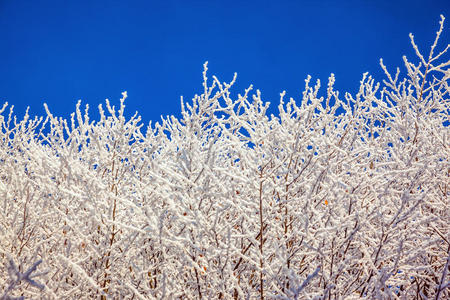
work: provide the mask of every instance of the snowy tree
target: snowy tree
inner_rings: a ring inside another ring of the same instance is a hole
[[[138,113],[127,119],[124,115],[126,92],[117,108],[106,101],[106,111],[99,105],[99,121],[90,120],[87,105],[83,113],[80,101],[69,120],[57,117],[46,107],[47,117],[31,118],[28,113],[19,121],[6,103],[0,111],[0,263],[0,299],[26,298],[225,299],[349,299],[442,299],[450,297],[448,276],[450,256],[449,203],[449,77],[448,44],[441,52],[436,49],[445,21],[441,16],[440,28],[428,56],[423,56],[410,35],[419,63],[404,58],[406,76],[402,78],[398,68],[394,76],[381,61],[387,79],[381,83],[364,73],[358,94],[341,96],[334,88],[335,76],[330,75],[325,94],[321,96],[321,82],[312,83],[308,76],[300,101],[289,99],[282,92],[277,115],[268,114],[270,103],[264,101],[260,92],[253,93],[251,86],[232,100],[230,91],[237,76],[229,84],[207,76],[207,63],[203,75],[203,93],[186,102],[181,99],[181,118],[168,117],[144,128]]]

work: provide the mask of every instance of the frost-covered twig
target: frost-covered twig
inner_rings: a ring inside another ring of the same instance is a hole
[[[307,277],[300,286],[295,289],[294,290],[294,299],[298,299],[299,295],[304,288],[308,285],[313,278],[317,276],[320,270],[320,267],[317,267],[315,271],[311,274],[307,276]]]
[[[42,290],[46,287],[31,278],[36,277],[31,274],[36,271],[38,265],[42,263],[42,260],[39,260],[32,265],[28,270],[23,273],[20,272],[13,259],[9,257],[9,263],[8,267],[7,267],[11,282],[0,299],[4,300],[9,299],[16,299],[10,296],[9,297],[9,293],[22,282],[27,282],[32,286],[36,287],[41,290]],[[24,299],[22,296],[18,299]],[[43,274],[38,274],[39,276]]]
[[[447,251],[448,255],[445,265],[443,269],[441,278],[438,287],[437,285],[436,298],[434,299],[438,300],[440,299],[441,293],[442,291],[446,289],[446,286],[449,285],[444,283],[444,282],[446,279],[450,261],[450,244]]]

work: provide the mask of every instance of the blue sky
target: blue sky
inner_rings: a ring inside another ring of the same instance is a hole
[[[233,92],[240,93],[251,84],[262,92],[263,99],[277,106],[280,92],[286,90],[287,96],[299,99],[307,75],[321,79],[324,87],[331,72],[336,74],[336,89],[354,93],[364,72],[368,71],[379,80],[384,79],[379,67],[379,58],[383,57],[386,65],[392,70],[402,64],[402,55],[414,56],[407,34],[414,33],[419,47],[427,52],[437,30],[440,13],[447,17],[441,46],[450,42],[450,1],[391,1],[179,1],[46,1],[0,0],[0,102],[8,102],[15,105],[17,113],[22,115],[28,105],[32,115],[44,113],[42,104],[46,102],[54,114],[66,117],[72,112],[78,99],[90,104],[92,112],[106,98],[117,104],[123,90],[128,92],[127,111],[129,115],[138,110],[145,122],[159,120],[161,115],[179,115],[181,94],[186,99],[202,92],[202,70],[204,61],[209,61],[209,74],[218,76],[221,81],[230,81],[235,71],[239,75]]]

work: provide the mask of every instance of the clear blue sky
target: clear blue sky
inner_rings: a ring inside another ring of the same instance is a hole
[[[379,66],[379,58],[383,57],[390,70],[402,65],[402,55],[413,56],[408,35],[411,31],[415,34],[419,47],[428,49],[437,29],[440,13],[447,17],[442,45],[450,42],[450,0],[368,1],[188,1],[167,0],[163,1],[48,1],[0,0],[0,103],[6,101],[15,105],[17,113],[22,114],[27,106],[31,106],[31,114],[43,115],[42,103],[46,102],[55,114],[66,117],[72,112],[78,99],[90,104],[92,110],[96,111],[97,105],[107,98],[117,104],[123,90],[128,91],[127,108],[129,114],[139,111],[145,122],[159,120],[161,115],[179,115],[181,94],[186,99],[202,92],[202,64],[209,60],[210,75],[215,74],[222,81],[230,81],[235,71],[239,75],[234,91],[238,93],[251,84],[262,92],[263,99],[277,106],[280,92],[286,90],[287,96],[299,99],[307,74],[325,81],[331,73],[335,73],[337,89],[355,93],[363,72],[368,71],[379,79],[383,79]]]

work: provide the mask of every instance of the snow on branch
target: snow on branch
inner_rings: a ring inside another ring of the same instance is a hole
[[[79,101],[69,120],[54,116],[45,104],[46,117],[18,119],[6,103],[0,110],[0,264],[1,299],[73,299],[86,298],[109,299],[356,299],[450,299],[448,276],[450,229],[448,219],[450,189],[449,184],[448,126],[450,65],[446,46],[439,52],[438,38],[444,33],[442,17],[437,35],[428,55],[421,54],[412,34],[411,42],[417,56],[416,60],[404,57],[406,74],[395,68],[395,74],[380,60],[387,79],[380,83],[366,72],[361,78],[359,92],[341,94],[334,89],[335,78],[332,73],[326,85],[307,77],[301,99],[285,99],[286,93],[280,93],[280,103],[275,107],[265,100],[262,93],[251,86],[236,96],[231,91],[237,75],[228,83],[209,76],[204,65],[202,94],[189,101],[181,100],[181,117],[169,116],[149,125],[145,133],[138,113],[127,119],[125,112],[126,91],[118,101],[106,100],[105,109],[99,104],[99,120],[90,120],[88,104],[83,111]],[[51,271],[37,273],[41,262]],[[8,254],[21,263],[17,266]]]

